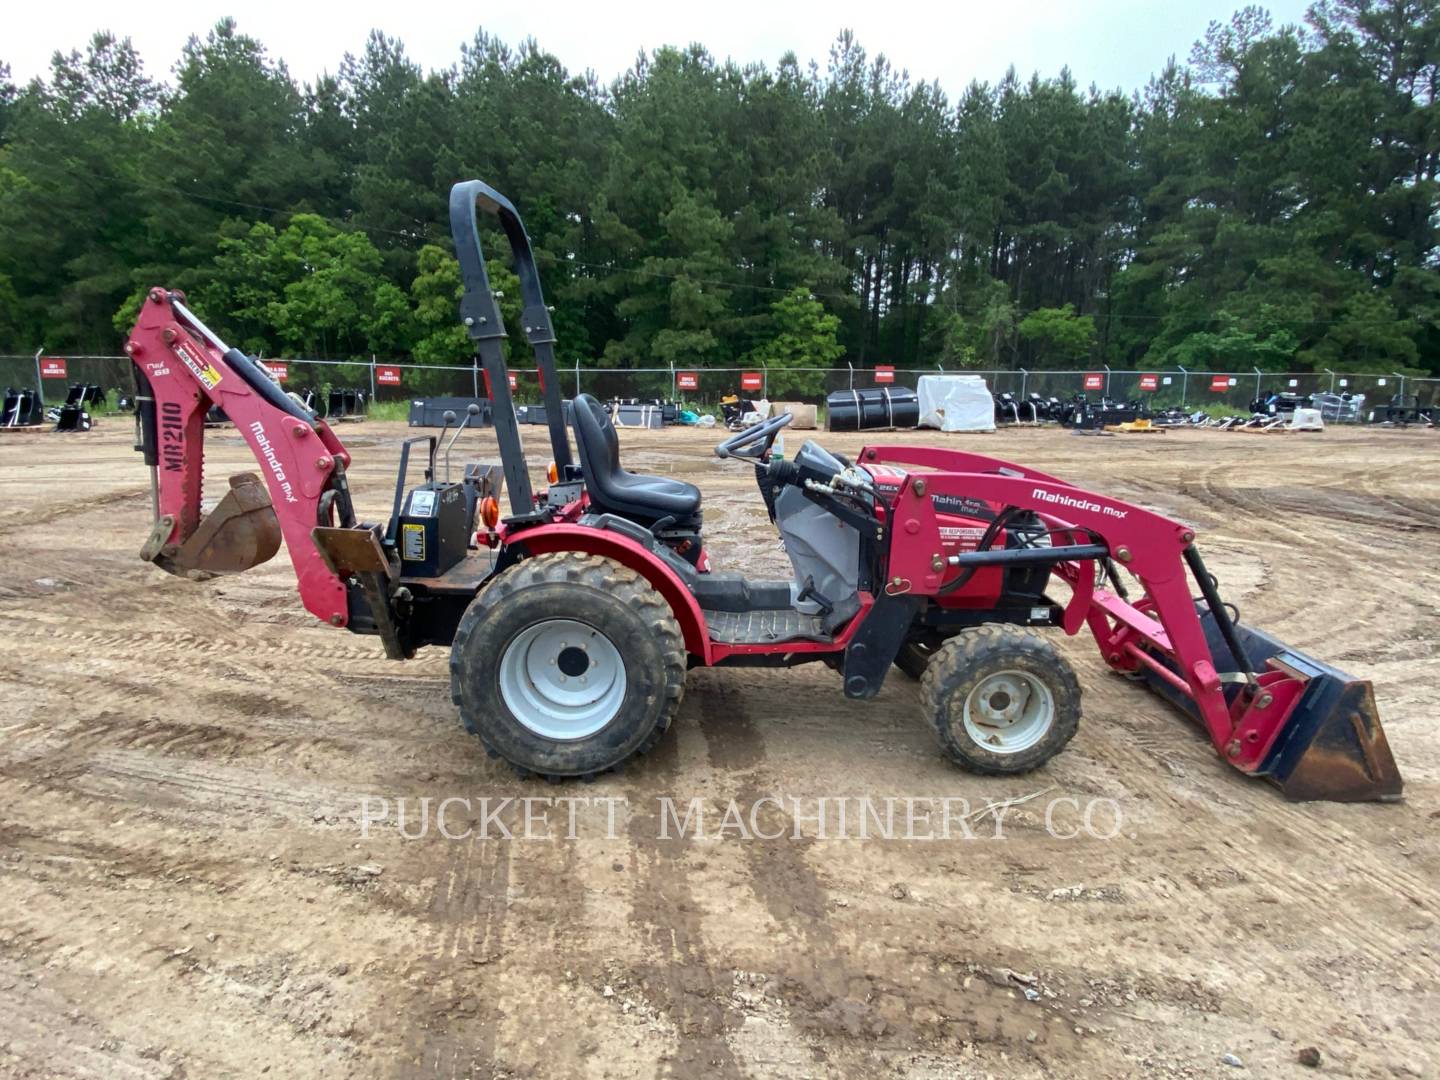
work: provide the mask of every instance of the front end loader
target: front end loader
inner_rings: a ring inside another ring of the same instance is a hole
[[[151,290],[126,348],[137,368],[139,445],[153,474],[155,524],[141,556],[172,573],[198,577],[243,571],[288,548],[305,608],[330,625],[379,637],[387,657],[403,660],[425,645],[450,648],[451,694],[463,722],[491,754],[544,778],[593,777],[651,748],[676,715],[689,667],[828,665],[846,698],[871,700],[894,669],[919,680],[921,704],[946,754],[973,772],[1014,775],[1044,765],[1078,730],[1082,688],[1052,638],[1088,630],[1112,670],[1148,684],[1195,720],[1224,760],[1242,773],[1271,780],[1291,799],[1384,800],[1399,798],[1402,783],[1378,719],[1371,687],[1237,621],[1203,564],[1191,526],[1011,462],[951,449],[873,445],[852,460],[809,440],[788,460],[773,452],[788,413],[728,436],[715,453],[752,470],[764,509],[782,538],[794,575],[771,581],[713,568],[705,547],[701,492],[686,482],[626,470],[609,411],[587,394],[563,402],[554,362],[555,336],[528,237],[515,206],[488,185],[472,180],[452,188],[449,213],[464,287],[458,313],[478,352],[501,461],[467,463],[454,481],[448,463],[462,420],[439,455],[444,434],[405,440],[388,522],[357,522],[346,478],[351,457],[326,423],[203,325],[179,293]],[[501,349],[507,333],[488,279],[478,223],[482,211],[498,220],[520,279],[524,335],[534,353],[544,395],[550,462],[544,487],[532,484]],[[253,450],[259,471],[239,474],[209,517],[200,516],[204,417],[220,407]],[[423,450],[423,482],[408,487],[412,450]]]

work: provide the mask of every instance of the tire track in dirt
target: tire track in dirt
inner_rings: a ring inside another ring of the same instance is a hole
[[[706,947],[702,926],[703,904],[698,901],[690,879],[688,841],[679,837],[663,838],[660,813],[652,792],[662,789],[679,774],[679,734],[672,729],[644,759],[643,792],[632,792],[628,831],[637,878],[631,896],[630,923],[642,943],[655,957],[654,966],[645,973],[658,984],[651,1004],[674,1023],[679,1041],[662,1074],[686,1080],[705,1073],[730,1080],[746,1076],[727,1037],[740,1020],[726,1002],[731,989],[727,969],[718,969]],[[643,811],[635,812],[636,796],[645,798]]]
[[[68,758],[65,765],[34,780],[22,775],[15,779],[47,789],[62,790],[93,799],[132,804],[150,813],[199,817],[216,823],[233,822],[232,811],[264,815],[294,824],[314,822],[316,813],[339,807],[360,807],[361,794],[313,780],[302,774],[277,772],[273,769],[248,768],[198,760],[159,757],[143,749],[100,749],[86,756]]]
[[[1368,635],[1379,619],[1394,620],[1394,602],[1387,589],[1316,589],[1314,579],[1294,569],[1293,559],[1289,565],[1273,564],[1268,568],[1271,581],[1269,595],[1280,601],[1279,609],[1270,611],[1270,627],[1294,626],[1288,643],[1303,650],[1313,643],[1332,651],[1348,643],[1347,631],[1357,631]],[[1256,515],[1254,503],[1217,478],[1231,471],[1225,467],[1214,467],[1202,474],[1202,485],[1214,500],[1246,512],[1247,524],[1285,538],[1284,545],[1292,553],[1298,550],[1327,553],[1334,548],[1333,534],[1325,529],[1329,522],[1329,510],[1309,505],[1305,511],[1317,517],[1315,532],[1267,515]],[[1349,584],[1355,585],[1360,568],[1356,567]],[[1293,514],[1290,521],[1302,521],[1302,514]],[[1378,528],[1373,519],[1361,523]]]
[[[418,1002],[400,1010],[404,1051],[394,1075],[404,1078],[461,1078],[505,1075],[504,1064],[496,1060],[496,1034],[500,1024],[501,994],[477,992],[476,983],[483,982],[480,965],[503,952],[506,921],[510,912],[511,842],[499,838],[474,835],[466,840],[444,841],[445,856],[429,890],[424,910],[430,949],[404,966],[405,982],[418,990]]]
[[[746,1014],[745,1034],[752,1016],[768,1022],[751,1040],[736,1038],[731,1042],[772,1056],[768,1064],[788,1067],[781,1075],[809,1076],[819,1061],[851,1073],[893,1067],[902,1070],[940,1047],[949,1052],[982,1042],[1034,1062],[1039,1052],[1063,1055],[1078,1049],[1067,1024],[1037,1004],[1012,1002],[1013,991],[966,979],[963,993],[951,988],[938,971],[956,968],[955,956],[972,952],[978,945],[967,932],[957,934],[943,906],[908,904],[894,917],[887,910],[883,928],[895,917],[925,942],[874,950],[868,938],[877,925],[859,911],[847,915],[848,902],[832,916],[833,890],[816,869],[816,852],[838,854],[844,842],[829,844],[804,834],[797,838],[793,813],[775,802],[785,793],[775,790],[763,737],[745,708],[745,693],[724,685],[722,672],[708,682],[701,705],[701,726],[711,767],[740,781],[735,802],[746,809],[763,805],[755,820],[756,837],[741,844],[748,887],[775,924],[769,940],[781,943],[768,967],[761,1007]],[[901,876],[912,855],[902,850],[905,841],[875,841],[895,845],[891,871]],[[1027,1024],[1038,1033],[1036,1045],[1018,1040]],[[766,1007],[769,993],[781,996],[786,1005],[778,1011]],[[971,960],[957,965],[973,972],[994,967]],[[982,954],[994,947],[981,941]],[[803,1063],[797,1051],[811,1054]],[[877,903],[866,896],[863,907]]]
[[[162,653],[167,650],[193,657],[220,656],[233,661],[240,655],[262,654],[284,660],[319,660],[329,663],[375,663],[385,658],[372,648],[347,648],[324,644],[335,631],[324,631],[326,639],[312,641],[261,637],[238,640],[217,640],[213,637],[185,630],[153,630],[136,628],[90,629],[65,629],[64,625],[21,615],[12,620],[7,633],[23,637],[29,632],[56,642],[66,642],[83,651],[98,650],[133,654],[137,652]]]
[[[150,490],[148,486],[130,488],[90,497],[82,500],[53,505],[47,509],[0,517],[0,538],[16,531],[52,524],[65,517],[91,512],[123,503],[149,497]]]
[[[1418,875],[1394,868],[1382,869],[1354,844],[1354,833],[1332,815],[1316,812],[1314,804],[1287,804],[1264,781],[1243,776],[1213,758],[1208,741],[1195,732],[1192,741],[1200,752],[1186,755],[1183,788],[1172,775],[1156,771],[1146,759],[1158,745],[1172,750],[1191,733],[1182,730],[1186,720],[1176,715],[1173,741],[1155,726],[1122,738],[1102,737],[1098,756],[1146,806],[1164,806],[1166,818],[1206,816],[1225,837],[1224,861],[1266,885],[1287,909],[1307,912],[1298,918],[1340,949],[1357,952],[1372,962],[1422,979],[1440,974],[1440,965],[1398,955],[1404,939],[1373,919],[1371,912],[1356,913],[1333,904],[1332,880],[1338,868],[1431,913],[1440,911],[1440,888]],[[1201,902],[1198,890],[1172,881],[1167,897]],[[1138,689],[1118,684],[1112,689],[1138,695]],[[1153,704],[1137,701],[1145,714],[1153,714]],[[1306,871],[1309,866],[1318,867],[1324,875]]]
[[[175,1080],[185,1072],[146,1055],[90,1016],[80,1003],[41,982],[42,974],[8,958],[0,949],[0,1016],[4,1017],[0,1040],[0,1074],[15,1076],[63,1076],[81,1080]],[[58,1016],[68,1018],[67,1024],[56,1025]]]

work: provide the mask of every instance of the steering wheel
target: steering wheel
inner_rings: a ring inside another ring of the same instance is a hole
[[[793,418],[792,413],[786,412],[736,433],[716,446],[715,453],[720,458],[745,458],[760,462],[766,461],[774,441],[781,429],[790,423]]]

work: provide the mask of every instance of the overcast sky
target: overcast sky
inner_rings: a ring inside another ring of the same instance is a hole
[[[701,5],[678,2],[580,2],[430,5],[364,0],[328,4],[263,0],[195,0],[177,5],[116,4],[111,0],[74,0],[24,5],[17,0],[0,19],[0,61],[9,63],[18,82],[46,72],[52,52],[83,47],[91,32],[103,28],[133,39],[151,76],[166,79],[189,33],[202,33],[223,15],[234,15],[243,31],[258,38],[303,81],[336,69],[345,51],[359,52],[372,26],[404,41],[409,54],[426,68],[449,66],[479,26],[513,46],[530,35],[574,72],[592,68],[605,83],[628,67],[640,50],[699,42],[719,57],[772,64],[787,51],[823,63],[837,31],[850,27],[871,55],[882,52],[917,79],[938,78],[953,100],[973,77],[994,82],[1012,62],[1022,75],[1052,75],[1067,63],[1080,84],[1136,89],[1173,54],[1183,61],[1211,19],[1226,20],[1243,0],[955,0],[937,3],[755,2],[744,0]],[[1267,5],[1278,23],[1301,21],[1308,0],[1275,0]]]

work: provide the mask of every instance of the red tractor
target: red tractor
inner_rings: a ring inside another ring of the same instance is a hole
[[[141,556],[176,574],[241,572],[288,547],[306,609],[332,625],[379,637],[388,656],[403,660],[425,645],[450,646],[452,695],[465,725],[492,754],[544,778],[592,777],[644,752],[662,736],[680,704],[688,667],[829,665],[849,698],[872,699],[894,666],[921,680],[923,707],[949,757],[978,773],[1014,774],[1038,767],[1066,746],[1081,718],[1081,693],[1074,671],[1040,628],[1090,632],[1111,669],[1146,681],[1196,719],[1225,760],[1242,772],[1271,779],[1291,798],[1394,799],[1402,789],[1368,686],[1235,621],[1200,558],[1192,527],[1013,463],[958,450],[868,446],[852,461],[809,440],[787,461],[771,452],[788,414],[729,436],[716,454],[748,463],[795,572],[789,580],[757,580],[712,568],[705,551],[701,491],[682,481],[626,471],[607,410],[586,394],[563,402],[554,366],[554,334],[526,231],[512,203],[487,185],[473,180],[451,190],[450,217],[464,285],[459,315],[476,345],[502,459],[499,467],[470,464],[458,482],[438,473],[435,436],[406,440],[389,522],[358,523],[346,479],[351,458],[330,427],[204,326],[176,293],[153,289],[126,347],[137,369],[139,446],[153,472],[156,522]],[[502,354],[506,331],[488,281],[476,222],[477,208],[498,215],[521,281],[524,332],[537,357],[553,461],[545,489],[532,489]],[[261,474],[240,474],[210,516],[200,516],[204,415],[219,405],[254,451]],[[424,483],[405,489],[410,451],[428,442]]]

